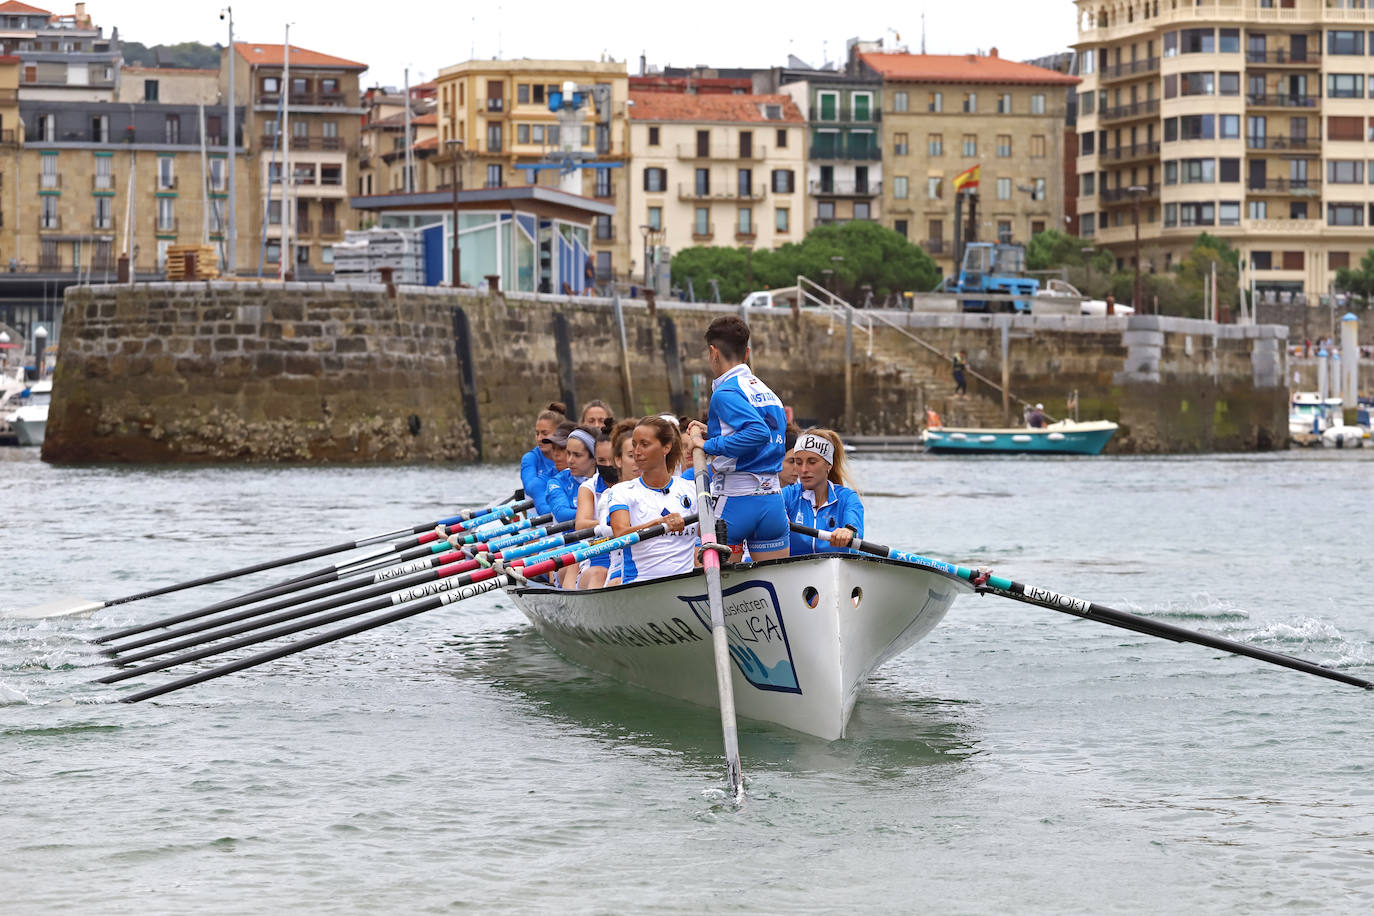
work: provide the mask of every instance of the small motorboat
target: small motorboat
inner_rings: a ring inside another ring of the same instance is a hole
[[[50,378],[35,382],[29,390],[28,396],[22,399],[19,407],[8,416],[8,424],[12,429],[20,446],[39,446],[43,444],[51,399],[52,383]]]
[[[1099,455],[1118,428],[1118,424],[1110,421],[1077,422],[1070,420],[1062,420],[1043,427],[987,428],[927,427],[921,435],[927,451],[938,453],[1067,454]]]
[[[730,566],[722,570],[721,585],[738,715],[777,724],[826,739],[842,738],[860,687],[873,670],[923,638],[941,621],[957,596],[974,592],[971,584],[951,573],[867,555],[829,553]],[[511,589],[514,601],[543,637],[565,658],[631,684],[703,706],[718,707],[707,586],[699,570],[677,576],[595,590],[567,591],[533,585]]]

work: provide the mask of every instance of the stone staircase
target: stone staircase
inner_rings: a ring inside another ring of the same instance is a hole
[[[1001,393],[966,373],[969,394],[956,397],[951,367],[952,356],[944,358],[931,352],[898,330],[874,320],[872,356],[867,356],[867,333],[856,334],[855,347],[857,357],[868,361],[872,369],[898,370],[911,387],[920,390],[925,407],[933,409],[939,414],[945,426],[976,427],[999,427],[1006,424],[1001,409]],[[1020,409],[1013,405],[1014,414]]]

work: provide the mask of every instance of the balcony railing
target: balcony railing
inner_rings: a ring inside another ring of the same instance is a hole
[[[1319,104],[1319,97],[1311,95],[1283,94],[1252,94],[1247,96],[1247,105],[1255,107],[1305,108],[1316,108]]]
[[[342,235],[342,224],[336,219],[322,218],[320,222],[320,236],[326,238],[333,238]]]
[[[40,181],[39,188],[45,190],[60,189],[62,185],[61,177],[61,173],[40,173]]]
[[[594,185],[593,196],[599,199],[607,199],[615,197],[615,188],[613,183],[607,183],[605,184],[598,184]]]
[[[615,238],[615,226],[613,224],[604,226],[599,225],[595,228],[594,237],[596,241],[613,241]]]
[[[741,241],[753,241],[757,239],[757,231],[754,229],[744,229],[736,228],[735,235],[736,240]]]
[[[1158,111],[1158,99],[1152,99],[1129,104],[1105,108],[1101,110],[1100,118],[1104,121],[1122,120],[1132,118],[1154,116]]]
[[[92,216],[92,228],[96,230],[110,230],[113,228],[112,223],[112,217],[109,215],[102,216],[97,214]]]
[[[1318,196],[1321,191],[1321,180],[1316,178],[1296,179],[1285,179],[1279,178],[1262,181],[1250,180],[1246,186],[1248,193],[1270,193],[1309,197]]]
[[[1160,141],[1151,141],[1120,146],[1109,150],[1104,150],[1101,154],[1102,158],[1114,161],[1119,161],[1156,156],[1160,151]]]
[[[953,252],[953,245],[949,240],[941,239],[928,239],[921,242],[921,247],[928,253],[934,255],[940,255]]]
[[[836,181],[812,180],[809,184],[809,190],[812,195],[817,196],[852,197],[867,197],[881,194],[881,181],[871,181],[859,182],[854,180]]]
[[[850,124],[857,123],[861,124],[876,123],[881,121],[881,110],[875,107],[870,109],[867,117],[859,117],[850,110],[836,110],[832,112],[832,116],[828,118],[823,117],[819,106],[811,106],[808,113],[810,121],[822,124]]]
[[[1274,64],[1281,65],[1320,66],[1321,60],[1321,51],[1311,50],[1295,53],[1291,50],[1280,49],[1269,51],[1246,51],[1246,63],[1253,65]]]
[[[59,214],[45,215],[40,214],[38,218],[38,228],[44,231],[61,230],[61,218]]]
[[[114,176],[111,174],[96,174],[92,176],[92,190],[113,190],[114,186]]]
[[[714,236],[714,224],[712,223],[702,226],[693,224],[692,238],[697,241],[706,240],[711,240]]]
[[[677,158],[682,160],[701,159],[708,159],[730,161],[757,161],[766,158],[766,148],[762,146],[752,146],[747,150],[742,149],[738,146],[721,146],[709,147],[703,150],[695,144],[678,144],[677,149]]]
[[[1099,190],[1099,199],[1105,203],[1113,203],[1121,201],[1132,201],[1135,197],[1128,188],[1103,188]],[[1158,197],[1160,187],[1158,183],[1153,183],[1146,185],[1139,185],[1145,190],[1137,193],[1142,200]]]
[[[881,159],[881,148],[871,145],[835,146],[816,144],[812,144],[809,156],[813,159],[838,160],[852,160],[869,161]]]
[[[175,216],[165,219],[154,215],[153,223],[155,232],[165,234],[177,232],[177,219]]]
[[[15,129],[10,128],[8,129],[0,129],[0,145],[13,145],[17,143],[17,135]]]
[[[1315,153],[1320,150],[1320,142],[1317,138],[1278,136],[1251,136],[1246,138],[1248,149],[1267,150],[1309,150]]]
[[[157,190],[163,191],[170,190],[176,190],[178,182],[175,175],[169,176],[159,176],[157,184]]]
[[[736,187],[731,187],[712,189],[705,189],[686,184],[679,184],[678,193],[679,200],[690,201],[760,201],[764,199],[764,189],[762,186],[744,191]]]
[[[312,233],[312,223],[309,217],[300,217],[296,220],[295,229],[296,233],[300,235],[308,235]]]
[[[344,107],[348,106],[348,101],[343,92],[292,92],[289,97],[291,106]],[[280,101],[280,92],[260,92],[255,97],[255,104],[262,106],[276,106]]]
[[[1145,59],[1127,62],[1103,68],[1100,72],[1100,79],[1106,81],[1153,73],[1159,70],[1160,62],[1159,57],[1151,57]]]

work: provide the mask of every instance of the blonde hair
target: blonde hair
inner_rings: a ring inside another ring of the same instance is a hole
[[[813,435],[822,437],[829,441],[834,448],[834,458],[827,477],[830,483],[854,489],[850,481],[850,476],[843,443],[838,433],[833,430],[825,428],[812,428],[799,435],[798,440],[803,435]]]

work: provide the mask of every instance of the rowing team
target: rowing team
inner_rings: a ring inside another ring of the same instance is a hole
[[[580,528],[596,528],[600,537],[615,537],[663,523],[670,534],[561,570],[558,584],[564,588],[596,588],[679,574],[699,565],[697,525],[685,525],[683,516],[696,514],[697,495],[691,453],[698,446],[709,456],[710,491],[716,517],[726,523],[726,538],[735,553],[755,561],[827,551],[849,551],[852,540],[863,536],[863,505],[849,482],[843,444],[836,432],[825,429],[800,430],[789,424],[781,400],[749,370],[749,327],[741,318],[726,316],[714,320],[705,334],[714,382],[706,422],[663,414],[616,422],[605,402],[596,399],[585,405],[579,423],[567,419],[565,405],[553,403],[535,419],[535,446],[521,459],[521,482],[536,511]],[[790,521],[819,529],[826,534],[816,539],[789,532]]]

